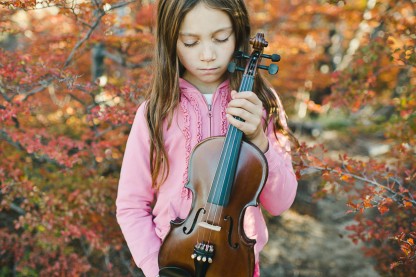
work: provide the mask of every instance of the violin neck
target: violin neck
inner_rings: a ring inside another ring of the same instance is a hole
[[[229,201],[234,180],[240,151],[243,134],[243,132],[232,125],[231,124],[227,132],[218,167],[216,172],[208,199],[208,202],[214,204],[221,206],[226,206]],[[254,82],[254,76],[244,74],[239,90],[239,92],[252,90]],[[240,117],[236,119],[243,121]]]

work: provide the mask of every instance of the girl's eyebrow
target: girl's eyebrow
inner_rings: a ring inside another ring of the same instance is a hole
[[[195,34],[187,32],[179,32],[179,35],[184,36],[199,37],[199,35],[197,34]],[[213,32],[212,34],[214,34],[224,31],[226,31],[233,28],[231,27],[223,27],[225,28],[221,28]]]

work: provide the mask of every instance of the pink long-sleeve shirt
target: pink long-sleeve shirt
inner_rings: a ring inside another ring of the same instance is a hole
[[[176,109],[170,127],[166,121],[164,127],[164,145],[169,159],[170,171],[165,182],[158,191],[152,189],[150,163],[150,141],[145,112],[147,103],[142,104],[137,111],[127,143],[120,176],[116,205],[117,209],[117,219],[135,262],[142,270],[146,276],[153,277],[159,275],[158,254],[162,241],[170,229],[170,221],[179,218],[185,219],[190,211],[192,200],[192,193],[183,187],[187,182],[188,163],[194,146],[202,140],[211,136],[225,135],[228,128],[228,122],[226,118],[226,107],[231,98],[230,94],[229,81],[222,82],[213,95],[212,105],[208,105],[202,94],[193,85],[180,78],[180,88],[181,92],[180,103]],[[297,182],[293,169],[288,138],[278,133],[276,139],[271,121],[266,129],[270,147],[265,154],[269,169],[267,181],[259,198],[261,204],[271,215],[278,215],[289,208],[294,200],[297,187]],[[268,240],[268,231],[260,207],[247,207],[244,219],[244,229],[248,237],[257,241],[254,248],[256,264],[259,260],[259,254]],[[283,108],[280,106],[280,117],[284,126],[287,127]]]

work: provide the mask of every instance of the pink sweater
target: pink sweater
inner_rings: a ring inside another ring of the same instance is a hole
[[[145,113],[145,103],[139,107],[128,139],[121,171],[117,198],[116,202],[117,210],[117,219],[135,262],[142,270],[146,276],[153,277],[158,275],[158,254],[161,242],[168,232],[170,227],[170,221],[178,218],[186,218],[192,203],[192,195],[184,186],[187,181],[188,163],[193,147],[202,140],[211,136],[225,135],[228,128],[225,109],[230,99],[229,81],[225,81],[217,89],[213,97],[212,106],[208,106],[203,96],[194,86],[180,78],[181,97],[180,104],[175,111],[173,120],[170,128],[165,122],[164,133],[164,144],[169,158],[170,174],[158,192],[152,189],[149,157],[150,145]],[[270,122],[267,131],[269,142],[269,149],[265,154],[269,168],[268,178],[260,197],[260,204],[272,215],[278,215],[289,208],[294,200],[297,187],[297,183],[292,166],[288,139],[279,133],[277,141]],[[258,264],[260,252],[268,240],[268,231],[260,207],[249,207],[245,213],[244,228],[248,237],[257,240],[254,248],[256,261]],[[284,112],[281,107],[280,112],[281,121],[286,125]]]

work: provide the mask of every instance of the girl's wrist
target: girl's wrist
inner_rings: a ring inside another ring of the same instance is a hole
[[[263,132],[262,134],[258,136],[252,140],[249,140],[258,147],[263,153],[267,152],[269,145],[268,139],[266,135]]]

